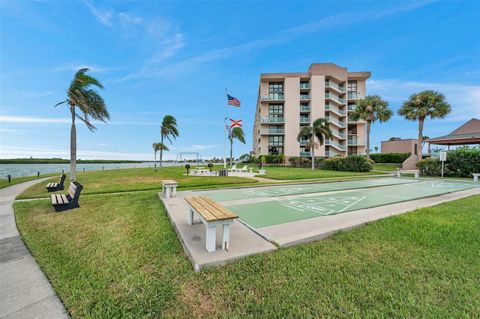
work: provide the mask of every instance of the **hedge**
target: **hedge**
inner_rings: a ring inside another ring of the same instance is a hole
[[[376,163],[403,163],[410,155],[410,153],[377,153],[375,154],[370,154],[370,158]]]
[[[320,168],[324,169],[340,171],[365,172],[368,172],[373,169],[374,162],[371,160],[367,160],[364,156],[360,155],[351,155],[346,157],[334,157],[325,159],[321,165]]]
[[[290,166],[297,167],[311,167],[311,160],[310,158],[298,157],[291,157],[290,156],[289,161]]]
[[[445,176],[454,177],[472,177],[471,173],[480,173],[480,148],[460,148],[462,149],[452,150],[447,152],[447,159],[445,163],[444,174]],[[420,171],[421,175],[428,176],[441,176],[441,163],[438,158],[430,158],[417,162],[417,167]]]

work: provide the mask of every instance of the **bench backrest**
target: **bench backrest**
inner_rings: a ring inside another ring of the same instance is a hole
[[[224,220],[238,218],[238,216],[231,212],[231,211],[212,200],[206,197],[200,196],[189,196],[184,198],[189,205],[199,213],[205,220],[210,221]]]
[[[63,173],[60,178],[59,185],[60,186],[62,186],[63,187],[66,177],[65,173],[64,175]]]
[[[71,182],[69,188],[68,193],[71,199],[71,200],[75,200],[78,201],[78,199],[83,188],[83,187],[80,183],[76,182]]]

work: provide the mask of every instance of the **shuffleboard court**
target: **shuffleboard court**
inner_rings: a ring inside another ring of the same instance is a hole
[[[408,178],[378,178],[374,179],[356,180],[336,182],[329,182],[305,184],[274,186],[249,188],[211,191],[202,192],[200,193],[218,202],[256,198],[274,197],[291,195],[315,193],[355,189],[412,183],[416,183],[420,181]]]
[[[311,218],[336,214],[412,200],[480,187],[479,183],[456,181],[425,180],[415,183],[392,183],[383,187],[374,187],[335,194],[313,194],[306,196],[273,197],[267,201],[234,205],[226,205],[229,209],[238,214],[241,220],[252,227],[260,228]]]

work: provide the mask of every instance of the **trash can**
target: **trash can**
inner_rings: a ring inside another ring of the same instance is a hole
[[[219,176],[228,176],[228,170],[224,168],[222,169],[220,169],[219,172]]]

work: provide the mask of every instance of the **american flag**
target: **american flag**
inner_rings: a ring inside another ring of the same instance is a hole
[[[234,120],[230,118],[231,123],[230,128],[238,127],[242,127],[242,120]]]
[[[236,98],[228,94],[227,93],[228,104],[231,105],[235,106],[236,107],[240,107],[241,104],[239,100]]]

